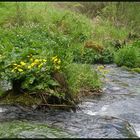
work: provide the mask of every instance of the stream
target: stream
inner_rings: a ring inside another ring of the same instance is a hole
[[[44,111],[34,110],[25,107],[13,105],[0,105],[0,138],[131,138],[140,137],[140,78],[140,74],[135,73],[131,73],[127,71],[123,70],[115,65],[106,65],[105,69],[109,70],[109,72],[106,76],[107,81],[103,88],[103,94],[97,97],[91,96],[85,98],[81,104],[79,104],[80,109],[76,113],[57,110]]]

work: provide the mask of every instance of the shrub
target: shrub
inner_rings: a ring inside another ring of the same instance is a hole
[[[94,50],[90,48],[85,48],[82,46],[75,48],[74,52],[73,50],[74,58],[74,62],[79,63],[81,63],[86,64],[84,63],[89,64],[93,64],[97,62],[96,60],[100,57],[100,53],[99,53]]]
[[[97,60],[97,62],[104,64],[108,64],[113,63],[114,51],[114,49],[110,47],[106,47],[103,51],[100,56]]]
[[[134,44],[131,44],[135,47],[140,49],[140,40],[138,40],[132,43]]]
[[[86,48],[83,46],[81,45],[83,44],[78,44],[80,45],[76,45],[75,49],[73,51],[74,62],[81,63],[94,64],[98,63],[102,64],[106,64],[113,63],[114,51],[113,47],[106,47],[100,52],[96,50],[95,50],[92,48]]]
[[[125,46],[125,47],[118,50],[115,54],[115,58],[114,59],[115,63],[119,66],[125,66],[133,68],[133,67],[137,67],[138,57],[138,53],[136,49],[137,48],[135,48],[131,46]]]
[[[132,46],[135,48],[136,48],[137,54],[137,67],[140,67],[140,40],[136,40],[138,41],[133,42]]]

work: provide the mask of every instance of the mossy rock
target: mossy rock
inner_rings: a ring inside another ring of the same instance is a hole
[[[135,68],[131,69],[131,71],[135,72],[140,73],[140,68]]]
[[[14,121],[1,122],[0,125],[1,132],[0,133],[0,138],[28,138],[26,139],[31,138],[62,138],[73,137],[73,136],[66,132],[60,129],[54,128],[47,125],[47,124],[35,122],[31,122],[24,120],[25,121],[21,120],[23,121],[16,120],[12,120]]]
[[[13,95],[9,93],[7,96],[2,98],[0,102],[0,104],[18,104],[22,105],[31,106],[36,104],[40,104],[41,100],[38,98],[33,97],[27,93],[22,94],[15,96],[17,95]]]
[[[129,68],[126,66],[125,66],[120,67],[124,70],[131,71],[129,72],[136,73],[140,73],[140,68]]]

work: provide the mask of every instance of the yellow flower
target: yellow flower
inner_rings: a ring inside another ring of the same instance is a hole
[[[17,66],[17,64],[12,64],[15,66]]]
[[[99,65],[97,69],[104,69],[104,66],[102,64],[100,67]]]
[[[36,63],[39,63],[39,60],[37,59],[36,58],[34,62]]]
[[[31,65],[30,65],[26,68],[31,69]]]
[[[18,67],[16,67],[12,70],[14,70],[18,69]]]
[[[60,66],[55,66],[55,67],[58,71],[60,68]]]
[[[108,70],[104,70],[103,73],[106,74],[110,71]]]
[[[19,63],[23,66],[27,65],[26,64],[26,63],[22,61]]]
[[[21,67],[21,65],[17,65],[17,67]]]
[[[43,63],[42,63],[38,65],[39,68],[43,66]]]
[[[31,58],[30,61],[33,61],[33,58]]]
[[[43,58],[43,62],[46,62],[48,60],[44,59]]]
[[[52,61],[57,62],[59,60],[56,58]]]
[[[31,65],[32,68],[33,66],[37,64],[33,62]]]
[[[61,62],[60,58],[58,61],[58,64],[62,63]]]
[[[14,69],[12,69],[11,72],[14,72]]]
[[[20,72],[24,71],[20,68],[18,68],[18,71]]]
[[[57,56],[53,56],[55,57],[52,57],[52,61],[53,60],[57,59]]]
[[[56,63],[60,64],[61,62],[61,60],[56,56],[54,57],[52,57],[52,61],[55,63]]]
[[[102,69],[106,68],[102,65],[100,66],[99,67],[98,65],[97,70],[102,71],[104,70]]]

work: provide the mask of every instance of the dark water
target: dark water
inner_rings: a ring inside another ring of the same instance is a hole
[[[43,112],[35,110],[30,110],[29,108],[25,108],[20,106],[16,106],[0,105],[0,138],[45,138],[67,138],[65,137],[72,138],[76,138],[74,137],[81,138],[128,138],[140,136],[140,108],[139,110],[140,102],[140,74],[132,73],[123,70],[113,65],[107,65],[106,68],[110,72],[105,76],[108,80],[104,86],[103,90],[103,95],[99,97],[89,97],[84,100],[81,105],[79,103],[80,109],[76,113],[72,112],[56,111]]]

